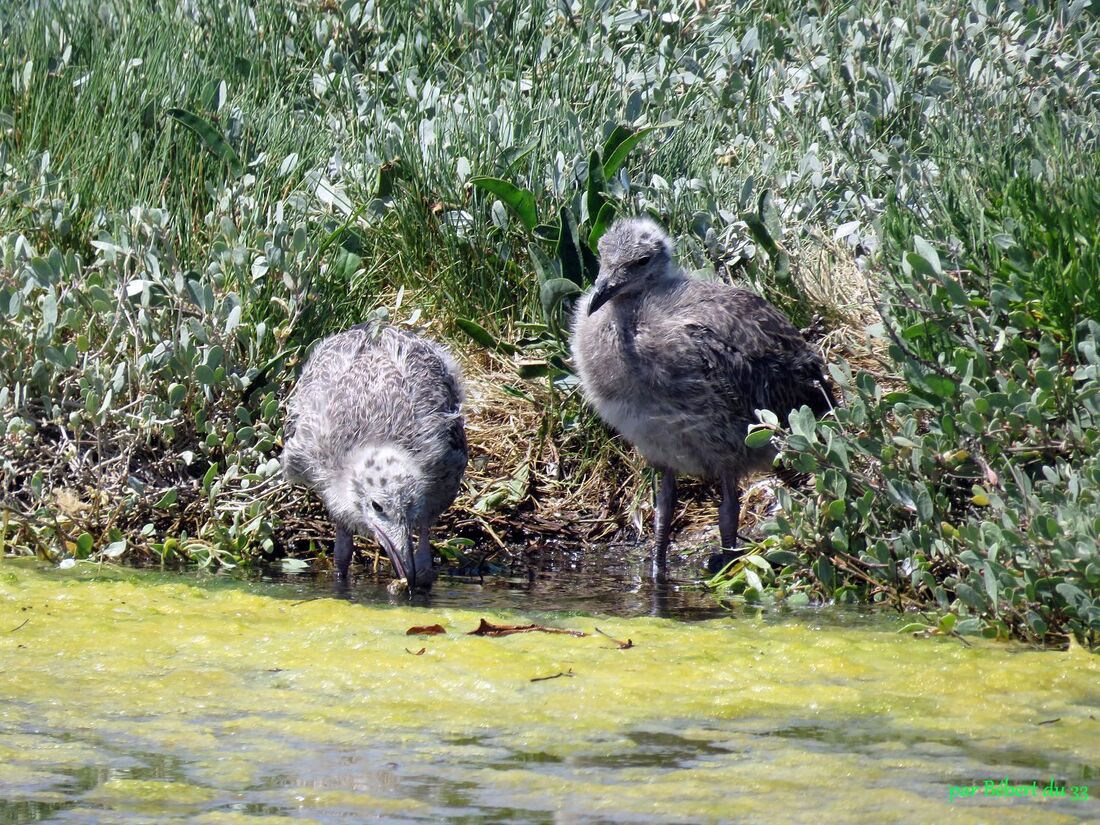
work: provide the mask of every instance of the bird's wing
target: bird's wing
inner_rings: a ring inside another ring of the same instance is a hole
[[[806,403],[816,410],[828,407],[822,394],[823,369],[820,359],[785,315],[756,294],[709,282],[689,281],[683,292],[670,297],[670,301],[652,316],[641,343],[661,357],[646,358],[662,373],[653,377],[664,387],[683,398],[695,398],[701,403],[720,403],[740,415],[751,417],[755,409],[772,409],[781,415]]]
[[[293,438],[302,422],[323,415],[328,406],[333,387],[343,386],[345,376],[367,342],[367,336],[353,329],[325,338],[316,345],[308,358],[299,378],[287,399],[284,432],[286,438]]]

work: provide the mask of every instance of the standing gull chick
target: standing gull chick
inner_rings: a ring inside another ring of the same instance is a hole
[[[781,416],[805,404],[820,416],[834,404],[820,358],[779,310],[752,292],[687,276],[672,261],[672,245],[666,232],[648,217],[618,220],[599,241],[600,272],[593,288],[578,302],[572,338],[572,353],[585,395],[602,419],[636,447],[662,475],[655,513],[654,576],[666,576],[670,525],[676,500],[676,473],[683,473],[722,483],[719,530],[723,547],[735,547],[740,513],[740,480],[746,473],[769,469],[776,453],[771,448],[749,449],[744,442],[749,426],[757,422],[756,409],[770,409]]]
[[[282,469],[289,480],[318,492],[335,524],[335,560],[338,577],[346,579],[352,555],[352,534],[372,534],[385,550],[398,578],[405,579],[410,589],[430,587],[434,579],[429,534],[432,525],[455,498],[467,460],[467,447],[460,407],[462,399],[459,370],[447,350],[410,332],[367,322],[322,340],[314,349],[288,402]],[[417,549],[413,550],[413,529],[418,533]]]

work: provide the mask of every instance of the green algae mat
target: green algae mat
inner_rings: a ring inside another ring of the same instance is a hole
[[[0,822],[534,822],[1015,822],[1100,822],[1100,658],[1079,651],[1045,652],[978,641],[914,640],[889,619],[840,621],[826,612],[685,622],[668,619],[473,611],[450,607],[368,606],[331,598],[292,600],[276,588],[83,567],[66,571],[11,560],[0,562]],[[495,624],[540,624],[588,635],[532,631],[501,636],[468,635],[484,618]],[[446,632],[407,636],[410,627],[437,624]]]

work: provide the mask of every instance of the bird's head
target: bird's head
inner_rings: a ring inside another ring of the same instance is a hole
[[[672,262],[672,246],[669,236],[659,224],[647,217],[618,219],[599,240],[600,269],[587,308],[589,316],[613,298],[639,294],[649,290],[666,280],[677,276],[677,271]]]
[[[396,445],[367,446],[358,450],[348,463],[349,473],[340,490],[339,510],[346,515],[344,520],[358,532],[372,534],[386,552],[397,576],[406,580],[410,590],[430,588],[435,576],[432,568],[417,569],[413,549],[412,528],[418,521],[424,494],[425,476],[412,454]]]

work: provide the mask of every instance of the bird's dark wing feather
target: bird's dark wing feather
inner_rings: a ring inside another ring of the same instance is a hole
[[[718,399],[738,417],[752,418],[754,409],[770,409],[784,419],[788,411],[806,404],[819,415],[830,409],[831,395],[821,359],[784,314],[758,295],[719,284],[689,279],[679,293],[671,296],[648,338],[666,354],[660,361],[671,366],[661,381],[685,397]]]

